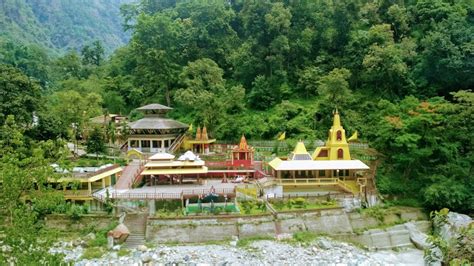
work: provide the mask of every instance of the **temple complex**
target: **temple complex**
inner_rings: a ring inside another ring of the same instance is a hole
[[[198,154],[209,154],[210,152],[210,145],[216,141],[216,139],[209,139],[209,138],[206,126],[204,126],[202,130],[202,132],[200,127],[197,128],[196,135],[194,139],[186,139],[184,142],[184,147],[185,149],[189,149],[195,153]]]
[[[145,117],[129,124],[130,130],[130,134],[128,138],[128,150],[135,149],[141,152],[149,153],[166,152],[174,152],[181,145],[185,133],[189,127],[188,125],[172,119],[166,118],[166,115],[172,108],[159,104],[151,104],[137,108],[137,110],[143,112]]]
[[[312,156],[308,153],[303,142],[298,142],[294,150],[289,156],[287,160],[283,160],[276,158],[269,163],[272,169],[272,173],[276,178],[277,183],[284,187],[289,187],[293,188],[297,187],[326,186],[336,186],[347,192],[357,193],[358,189],[357,187],[360,183],[356,174],[357,171],[369,170],[369,168],[366,164],[359,160],[352,160],[349,151],[349,146],[346,140],[345,131],[341,124],[339,114],[336,109],[334,116],[333,125],[329,131],[328,139],[323,147],[318,147],[315,151]]]

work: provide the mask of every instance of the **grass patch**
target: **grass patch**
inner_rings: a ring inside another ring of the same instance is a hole
[[[314,241],[318,236],[318,235],[312,232],[306,231],[301,231],[293,234],[293,238],[296,242],[305,243],[310,243]]]
[[[253,237],[242,238],[238,240],[237,245],[239,247],[248,247],[250,244],[251,243],[255,241],[266,240],[274,240],[274,238],[269,236],[251,236]]]
[[[304,210],[314,210],[328,208],[338,207],[338,203],[334,200],[326,201],[320,201],[316,200],[312,201],[308,201],[303,198],[294,198],[296,199],[284,200],[275,200],[270,202],[274,208],[278,211]]]
[[[92,247],[85,249],[85,250],[82,256],[80,257],[83,259],[93,259],[102,257],[105,251],[103,248],[99,247]]]
[[[131,251],[127,249],[120,249],[119,251],[118,249],[117,255],[120,257],[127,256],[131,254]]]
[[[423,203],[419,200],[415,198],[402,198],[398,199],[386,200],[385,203],[388,206],[404,206],[411,207],[422,208],[423,207]]]

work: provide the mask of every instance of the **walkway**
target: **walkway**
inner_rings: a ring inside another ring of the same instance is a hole
[[[115,189],[123,190],[124,189],[129,189],[133,183],[134,179],[137,175],[140,169],[140,165],[139,162],[134,160],[135,161],[130,162],[124,169],[121,176],[118,180],[115,186]]]
[[[218,180],[209,180],[203,185],[194,184],[174,185],[166,185],[146,186],[139,188],[126,189],[112,188],[107,188],[109,191],[110,198],[117,199],[178,199],[210,193],[212,191],[217,194],[230,196],[235,194],[235,187],[240,184],[230,183],[222,183]],[[95,193],[95,197],[99,198],[101,197],[105,197],[105,189]]]

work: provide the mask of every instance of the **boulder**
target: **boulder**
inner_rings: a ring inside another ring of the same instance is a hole
[[[151,261],[152,260],[152,256],[149,255],[151,254],[145,253],[141,255],[140,258],[143,263],[147,263]]]
[[[459,236],[459,231],[461,228],[469,226],[469,224],[473,223],[473,220],[468,215],[456,213],[457,212],[449,212],[447,215],[447,219],[445,224],[439,225],[439,234],[444,240],[448,241]]]
[[[329,240],[322,238],[317,241],[317,245],[322,249],[323,249],[327,250],[332,248],[333,246]]]
[[[94,233],[90,233],[88,234],[83,238],[87,241],[90,240],[94,240],[96,239],[96,235]]]
[[[122,223],[118,225],[114,229],[108,232],[108,236],[109,236],[113,237],[116,243],[123,243],[130,234],[130,232],[128,228]]]
[[[139,245],[137,248],[137,250],[143,252],[145,252],[149,249],[144,245]]]
[[[430,248],[430,245],[427,240],[427,235],[419,231],[415,224],[413,222],[409,222],[404,224],[405,228],[409,231],[410,239],[417,248],[422,250]]]

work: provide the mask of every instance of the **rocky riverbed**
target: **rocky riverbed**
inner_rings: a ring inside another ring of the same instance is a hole
[[[332,240],[328,238],[320,238],[312,242],[304,244],[300,243],[271,240],[260,240],[251,242],[247,245],[239,247],[234,240],[227,244],[197,245],[184,245],[170,246],[162,245],[150,248],[143,246],[131,250],[127,255],[119,256],[122,252],[118,251],[118,246],[113,250],[106,253],[100,258],[87,260],[81,258],[84,249],[80,246],[75,247],[63,242],[58,244],[51,252],[60,252],[66,255],[65,259],[79,266],[106,265],[159,265],[166,264],[195,265],[199,264],[212,265],[319,265],[424,265],[423,252],[415,249],[409,249],[397,252],[389,251],[369,252],[349,244]]]

